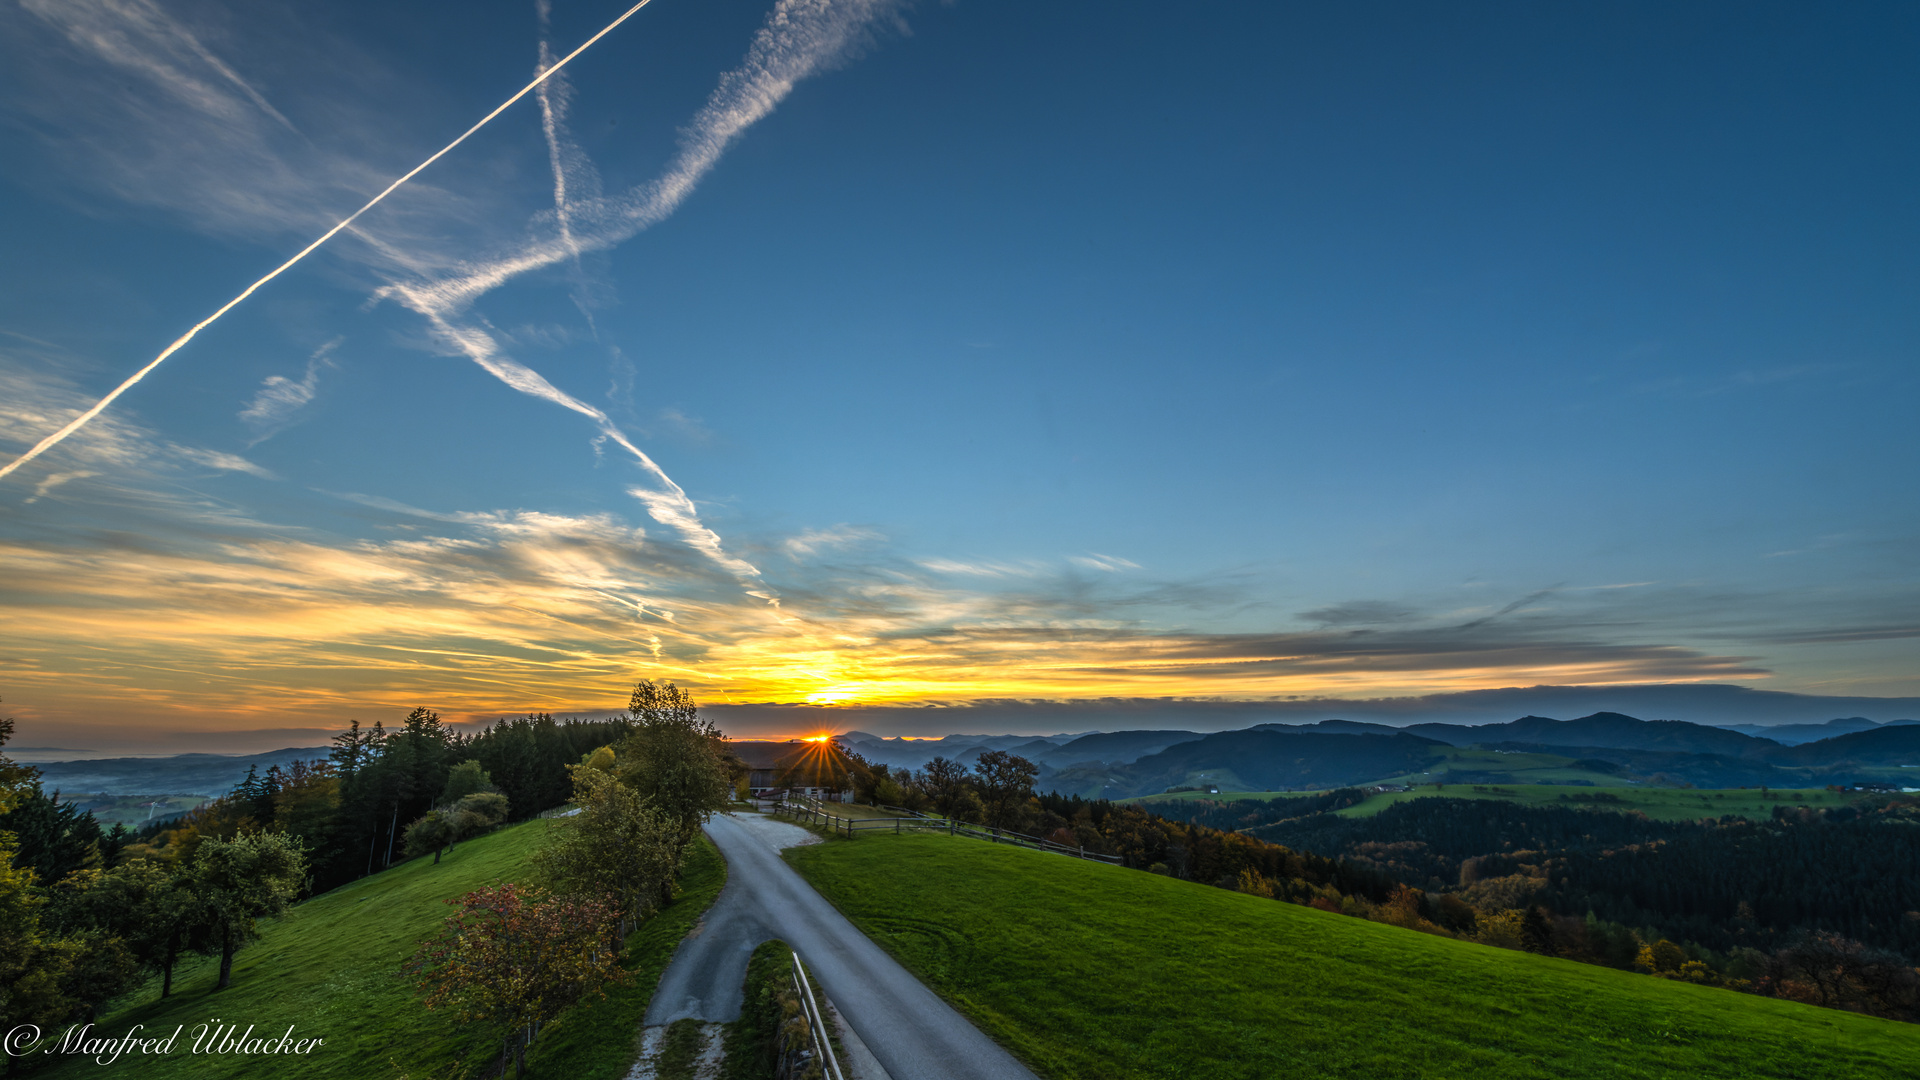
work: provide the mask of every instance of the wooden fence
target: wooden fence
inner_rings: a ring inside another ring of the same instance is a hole
[[[897,835],[914,832],[934,832],[1000,843],[1118,865],[1123,861],[1121,857],[1089,852],[1083,847],[1064,845],[1047,839],[995,828],[978,826],[895,807],[884,807],[901,815],[892,818],[858,819],[833,814],[812,799],[775,799],[772,812],[792,816],[799,820],[827,828],[832,834],[853,838],[864,833],[883,832]]]

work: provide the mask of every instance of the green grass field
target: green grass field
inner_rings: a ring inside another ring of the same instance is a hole
[[[1343,817],[1369,817],[1396,803],[1431,797],[1500,800],[1524,804],[1621,811],[1639,811],[1661,820],[1684,820],[1731,815],[1755,819],[1770,817],[1774,805],[1835,808],[1859,797],[1817,789],[1770,789],[1764,796],[1759,789],[1681,789],[1634,786],[1584,787],[1550,784],[1447,784],[1438,787],[1429,783],[1405,792],[1378,792],[1357,805],[1336,812]],[[1248,800],[1265,801],[1302,797],[1310,793],[1224,792],[1217,794],[1182,792],[1125,800],[1150,809],[1160,805],[1206,799],[1216,801]]]
[[[421,939],[435,935],[452,908],[441,902],[483,885],[531,879],[527,861],[547,826],[535,820],[462,843],[437,865],[419,858],[313,898],[263,928],[262,938],[237,954],[232,987],[216,993],[217,960],[196,958],[177,967],[174,995],[161,1002],[157,981],[104,1012],[95,1032],[117,1037],[135,1023],[162,1034],[187,1025],[173,1054],[119,1061],[119,1069],[154,1078],[258,1077],[440,1080],[467,1075],[497,1055],[499,1045],[458,1029],[447,1012],[426,1012],[400,970]],[[529,1075],[550,1080],[588,1080],[623,1076],[634,1057],[634,1038],[648,999],[677,943],[719,892],[726,870],[717,851],[703,837],[688,859],[680,897],[630,937],[627,963],[632,983],[550,1025],[529,1054]],[[295,1038],[322,1036],[327,1042],[306,1056],[261,1059],[188,1053],[193,1028],[215,1017],[279,1034],[296,1024]],[[89,1059],[69,1059],[43,1074],[52,1077],[93,1077],[102,1069]]]
[[[1052,1080],[1313,1077],[1528,1078],[1909,1078],[1920,1074],[1920,1027],[1455,941],[1140,872],[957,838],[885,835],[791,849],[785,857],[846,915],[987,1031]]]
[[[1424,797],[1441,797],[1502,800],[1525,804],[1622,811],[1639,811],[1654,819],[1685,820],[1731,815],[1754,819],[1768,818],[1776,805],[1836,808],[1858,797],[1817,789],[1800,790],[1770,789],[1764,796],[1759,789],[1683,789],[1636,787],[1583,788],[1554,785],[1448,785],[1438,788],[1428,785],[1410,791],[1378,793],[1359,805],[1337,812],[1343,816],[1371,816],[1396,803]]]
[[[62,792],[61,800],[92,814],[107,830],[117,823],[135,830],[150,822],[186,813],[208,802],[208,798],[201,795],[120,795],[79,793],[71,794]]]

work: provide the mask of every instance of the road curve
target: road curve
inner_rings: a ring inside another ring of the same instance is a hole
[[[746,965],[757,944],[774,937],[787,941],[802,955],[811,976],[883,1067],[898,1080],[1038,1080],[1033,1073],[932,992],[839,913],[781,858],[773,846],[730,815],[715,815],[705,829],[726,858],[729,879],[720,896],[691,936],[682,942],[654,994],[644,1024],[651,1026],[686,1018],[728,1023],[739,1016]]]

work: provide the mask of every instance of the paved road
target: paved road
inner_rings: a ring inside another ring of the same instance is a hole
[[[745,821],[734,815],[715,815],[705,830],[726,857],[729,881],[694,936],[681,943],[654,996],[644,1023],[654,1026],[689,1017],[711,1022],[728,1022],[738,1018],[746,966],[756,945],[770,938],[784,939],[799,952],[811,975],[883,1067],[898,1080],[1037,1080],[1034,1074],[945,1003],[843,917],[779,856],[771,839],[760,835],[768,821]]]

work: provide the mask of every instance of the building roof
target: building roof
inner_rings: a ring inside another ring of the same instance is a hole
[[[808,745],[800,740],[778,741],[746,740],[729,740],[727,746],[747,767],[755,769],[775,769],[782,760],[801,751]]]

